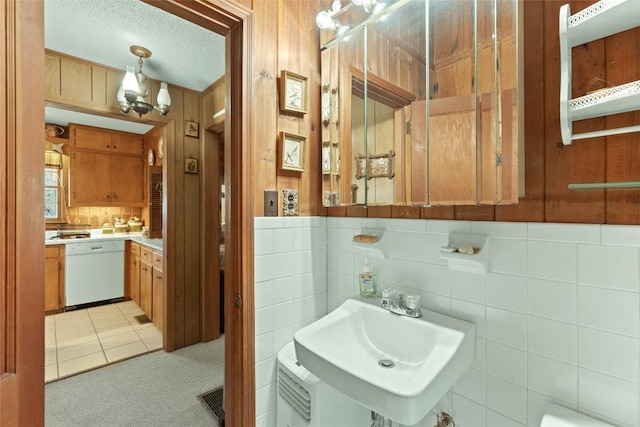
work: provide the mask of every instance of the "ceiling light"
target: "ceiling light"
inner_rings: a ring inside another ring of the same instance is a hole
[[[139,67],[137,72],[135,72],[134,66],[127,65],[124,79],[118,91],[117,98],[121,110],[125,115],[132,109],[141,116],[155,109],[163,116],[168,114],[170,110],[171,100],[167,87],[167,83],[161,81],[161,86],[157,98],[158,107],[144,101],[149,92],[146,83],[147,77],[142,71],[143,59],[151,57],[151,51],[143,47],[134,45],[130,47],[130,52],[139,58],[138,63]]]

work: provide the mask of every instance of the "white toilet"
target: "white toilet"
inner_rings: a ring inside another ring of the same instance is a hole
[[[614,427],[613,425],[597,420],[555,404],[550,404],[547,408],[541,422],[540,427]]]

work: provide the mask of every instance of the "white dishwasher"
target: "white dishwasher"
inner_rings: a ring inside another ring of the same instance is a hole
[[[72,306],[124,297],[124,240],[113,240],[111,241],[97,241],[70,243],[66,245],[65,266],[65,286],[66,306]]]

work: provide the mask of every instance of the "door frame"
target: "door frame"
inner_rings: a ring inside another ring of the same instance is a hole
[[[33,161],[42,157],[44,113],[44,5],[42,1],[7,0],[0,3],[0,21],[4,22],[0,44],[0,85],[6,89],[0,99],[0,216],[0,426],[13,425],[42,425],[44,421],[44,202],[44,162]]]
[[[225,204],[226,208],[225,257],[225,385],[225,422],[232,426],[247,426],[255,424],[255,338],[253,285],[254,281],[253,210],[252,188],[253,176],[252,154],[249,142],[252,127],[250,103],[252,66],[251,62],[252,20],[251,11],[241,4],[224,0],[141,0],[165,11],[225,36],[225,77],[226,81],[225,132]]]

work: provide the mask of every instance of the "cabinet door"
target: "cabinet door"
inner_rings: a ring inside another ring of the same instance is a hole
[[[73,141],[73,147],[104,151],[113,151],[112,142],[112,136],[111,132],[81,127],[74,127],[70,130]]]
[[[111,133],[111,148],[115,153],[125,154],[142,155],[143,153],[142,137],[139,135],[133,134],[115,133]]]
[[[152,277],[153,271],[152,265],[142,260],[140,262],[140,307],[149,319],[153,319],[152,314],[152,301],[153,297],[152,292]]]
[[[114,156],[112,158],[110,171],[111,181],[111,201],[113,204],[134,205],[142,206],[143,200],[143,170],[141,157],[125,156]]]
[[[140,307],[140,280],[141,276],[140,261],[139,256],[132,254],[129,261],[130,268],[129,272],[130,294],[131,299]]]
[[[64,246],[59,245],[45,247],[45,311],[54,311],[64,307]]]
[[[163,326],[163,272],[154,267],[153,270],[152,290],[153,294],[153,305],[152,309],[153,319],[153,323],[161,330]]]
[[[106,203],[111,202],[111,185],[110,181],[111,159],[110,155],[94,152],[90,152],[72,149],[70,157],[70,198],[69,202],[70,206],[102,206]]]
[[[59,279],[60,262],[56,256],[55,258],[47,258],[45,261],[45,311],[51,311],[59,309]]]

